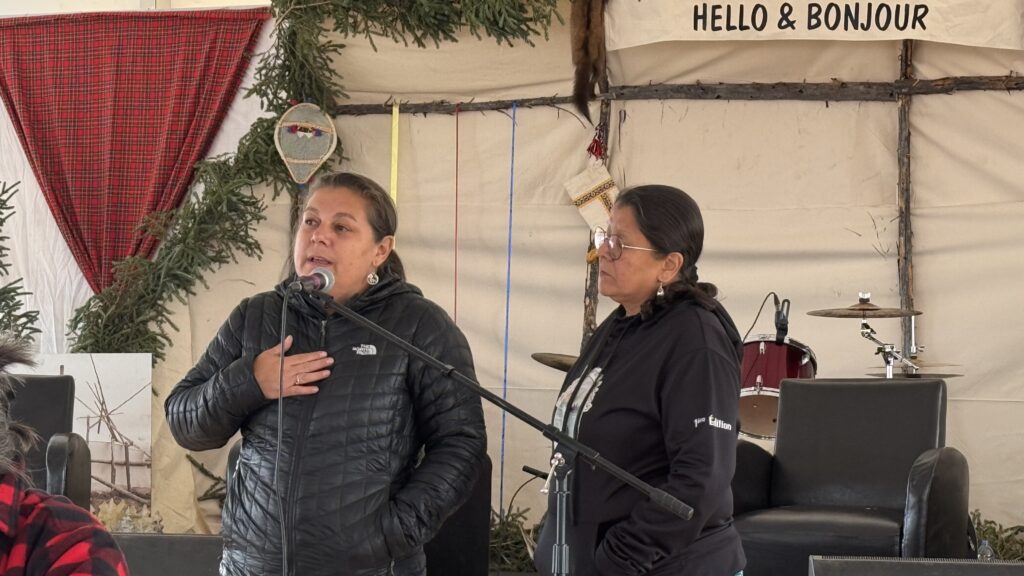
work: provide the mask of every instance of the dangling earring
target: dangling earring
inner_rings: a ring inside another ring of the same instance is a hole
[[[379,281],[379,277],[374,270],[367,275],[366,279],[368,284],[372,286],[377,284]]]
[[[656,293],[657,297],[664,297],[665,293],[664,286],[662,282],[659,282],[659,286],[657,291]]]

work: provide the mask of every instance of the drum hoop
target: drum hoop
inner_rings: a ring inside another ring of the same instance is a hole
[[[783,340],[783,344],[789,344],[807,354],[816,374],[818,365],[817,363],[816,356],[812,349],[807,345],[796,339],[786,336]],[[744,341],[744,347],[748,344],[766,342],[775,343],[776,338],[776,334],[758,334]]]
[[[778,389],[767,387],[761,387],[759,394],[757,386],[748,386],[740,389],[740,397],[742,398],[752,396],[765,396],[778,397],[779,393]],[[755,391],[753,392],[747,392],[749,391]]]
[[[744,430],[741,428],[739,432],[740,435],[766,441],[773,441],[776,439],[776,435],[768,435],[758,434]]]

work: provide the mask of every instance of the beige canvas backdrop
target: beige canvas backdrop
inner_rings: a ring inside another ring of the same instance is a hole
[[[898,305],[896,273],[896,106],[888,103],[706,102],[680,100],[614,103],[610,171],[621,186],[660,181],[685,188],[702,204],[708,238],[700,267],[701,278],[716,283],[742,332],[748,328],[769,289],[793,301],[790,335],[812,347],[822,376],[856,376],[881,369],[872,346],[858,336],[856,321],[809,317],[805,311],[853,304],[859,291],[870,291],[881,306]],[[576,353],[580,343],[587,229],[560,184],[584,167],[592,131],[566,110],[542,108],[517,110],[515,166],[511,167],[511,112],[460,113],[457,167],[455,118],[449,115],[401,116],[399,144],[399,249],[407,263],[411,280],[455,316],[473,345],[479,380],[542,419],[547,417],[562,374],[529,359],[533,351]],[[1015,356],[1023,313],[1016,301],[1024,275],[1019,221],[1024,205],[1017,159],[1024,154],[1024,102],[1021,95],[993,92],[915,98],[912,112],[916,297],[920,310],[919,335],[928,360],[956,363],[962,378],[950,379],[949,444],[964,450],[972,466],[972,506],[1005,523],[1024,523],[1021,400],[1022,369]],[[549,41],[506,47],[464,36],[460,43],[422,50],[379,41],[376,53],[364,39],[351,39],[338,64],[353,102],[495,99],[570,93],[567,30],[556,26]],[[289,247],[287,201],[268,199],[268,219],[258,230],[265,258],[228,265],[209,278],[210,287],[177,308],[174,347],[154,372],[154,498],[169,531],[217,530],[216,505],[193,503],[209,484],[172,442],[162,416],[161,401],[202,352],[224,318],[241,297],[270,288],[281,276]],[[662,43],[613,52],[609,59],[613,83],[886,80],[897,77],[897,42],[752,42]],[[20,206],[12,239],[15,270],[41,298],[36,307],[55,310],[46,345],[61,351],[64,323],[80,298],[66,257],[38,257],[39,247],[62,244],[47,211]],[[549,446],[540,435],[513,421],[505,424],[503,474],[501,414],[488,406],[489,452],[495,462],[494,505],[503,481],[503,506],[525,477],[521,464],[543,467]],[[915,56],[917,77],[1006,73],[1024,68],[1022,52],[919,43]],[[390,117],[337,117],[336,123],[347,150],[344,168],[364,172],[387,186],[390,172]],[[3,169],[24,179],[19,201],[39,204],[38,190],[6,116],[0,119]],[[230,151],[260,112],[254,101],[237,99],[213,152]],[[514,174],[510,311],[506,385],[505,302],[510,174]],[[883,340],[900,342],[898,320],[873,322]],[[212,471],[223,476],[223,450],[194,455]],[[532,486],[521,493],[515,506],[543,510],[542,498]],[[774,332],[769,315],[764,313],[751,334]],[[459,218],[458,277],[455,273],[455,209]],[[600,318],[612,309],[602,302]]]
[[[882,369],[871,344],[859,337],[857,321],[806,316],[808,310],[853,304],[859,291],[870,291],[879,305],[898,306],[896,250],[896,105],[888,103],[640,101],[613,104],[610,171],[621,186],[657,181],[683,187],[702,205],[708,230],[700,277],[720,285],[724,302],[744,332],[750,326],[765,294],[772,289],[792,301],[791,336],[811,346],[822,376],[857,376]],[[553,108],[517,109],[515,165],[511,167],[512,112],[460,113],[456,167],[456,119],[450,115],[402,115],[399,130],[399,247],[412,281],[455,316],[472,343],[480,382],[542,419],[547,417],[562,374],[530,360],[531,352],[577,353],[580,343],[587,229],[561,185],[584,167],[592,131],[570,113]],[[1022,278],[1018,219],[1024,195],[1014,177],[1024,141],[1020,136],[1024,102],[1018,95],[988,93],[917,98],[913,107],[916,276],[920,341],[928,346],[922,357],[957,364],[964,377],[950,380],[949,443],[965,451],[972,465],[972,506],[1001,521],[1020,524],[1024,514],[1014,503],[1022,493],[1020,369],[1012,354],[1021,313],[1014,303]],[[468,40],[422,51],[379,41],[376,53],[363,41],[351,38],[338,64],[354,103],[380,103],[391,97],[413,101],[521,98],[570,92],[565,29],[556,28],[549,42],[511,48]],[[664,43],[611,53],[610,69],[615,84],[655,82],[890,80],[897,76],[898,42],[769,42]],[[187,312],[193,321],[180,363],[167,377],[176,378],[200,352],[236,300],[279,277],[287,247],[287,207],[279,205],[261,232],[275,248],[262,262],[244,262],[216,274],[213,294],[196,297]],[[550,445],[537,433],[488,407],[489,452],[494,462],[494,506],[503,483],[503,506],[526,477],[520,465],[544,467]],[[390,116],[337,117],[336,123],[346,149],[345,169],[362,172],[387,185],[390,172]],[[924,44],[917,49],[917,75],[1000,74],[1023,68],[1019,52]],[[505,355],[505,310],[510,173],[514,173],[508,360]],[[519,495],[514,506],[543,511],[542,497],[530,486]],[[898,320],[873,322],[883,340],[900,342]],[[751,334],[774,332],[770,315],[765,313]],[[603,301],[601,318],[613,307]]]

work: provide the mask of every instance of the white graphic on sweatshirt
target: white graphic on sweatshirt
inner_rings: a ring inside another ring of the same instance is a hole
[[[718,418],[712,414],[710,414],[706,417],[694,418],[694,426],[696,429],[699,425],[707,423],[710,426],[725,430],[733,430],[733,425]]]
[[[588,372],[584,377],[577,379],[567,387],[557,400],[552,424],[561,431],[574,438],[578,436],[579,430],[579,423],[583,414],[593,408],[593,400],[603,381],[603,376],[601,368],[597,367]],[[571,398],[572,405],[568,406]]]

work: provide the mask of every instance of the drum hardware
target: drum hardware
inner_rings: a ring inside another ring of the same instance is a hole
[[[909,316],[910,332],[910,346],[909,355],[912,359],[916,359],[918,353],[923,352],[926,346],[922,345],[918,345],[916,341],[916,316]]]
[[[890,378],[898,379],[904,378],[915,379],[944,379],[964,376],[963,374],[947,373],[912,372],[906,373],[896,373]],[[867,373],[868,376],[883,378],[889,378],[885,373]]]
[[[901,353],[893,344],[885,343],[875,337],[876,331],[871,328],[866,319],[862,319],[860,332],[861,336],[878,345],[876,350],[876,354],[881,355],[885,364],[885,370],[886,378],[893,378],[893,365],[897,361],[910,368],[913,373],[919,372],[920,367],[904,356]]]
[[[924,346],[916,344],[916,327],[915,316],[920,315],[920,311],[902,308],[882,308],[870,302],[871,292],[860,292],[857,304],[844,308],[824,309],[807,312],[809,315],[825,317],[842,318],[859,318],[861,322],[860,332],[861,336],[877,345],[876,354],[882,356],[885,367],[885,377],[890,379],[894,377],[893,371],[894,365],[898,363],[908,369],[907,376],[914,377],[920,373],[921,366],[917,364],[912,360],[918,352],[924,350]],[[909,359],[893,344],[883,342],[875,337],[876,331],[866,322],[870,318],[902,318],[909,317],[911,338],[909,349]]]
[[[962,364],[934,362],[918,357],[911,357],[910,360],[916,364],[919,368],[923,370],[943,368],[945,369],[957,367],[958,368],[962,367]],[[870,366],[865,366],[864,369],[873,369],[878,367],[875,364]]]

